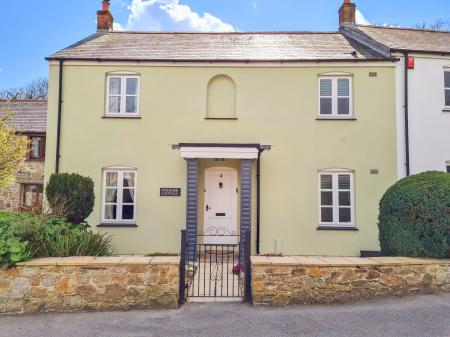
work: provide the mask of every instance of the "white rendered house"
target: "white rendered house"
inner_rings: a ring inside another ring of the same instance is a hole
[[[450,172],[450,32],[371,26],[356,25],[351,14],[344,17],[350,18],[341,22],[340,32],[348,38],[356,42],[379,52],[386,56],[395,56],[398,60],[396,67],[397,132],[398,172],[399,178],[427,171],[439,171]],[[340,10],[355,11],[355,4],[344,4]]]

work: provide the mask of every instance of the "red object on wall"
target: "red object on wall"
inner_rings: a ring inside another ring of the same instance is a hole
[[[415,67],[415,61],[414,57],[408,57],[407,61],[407,65],[408,69],[414,69]]]

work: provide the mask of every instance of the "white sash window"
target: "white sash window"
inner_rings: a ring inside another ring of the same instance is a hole
[[[352,76],[319,76],[319,103],[318,101],[319,108],[318,115],[322,118],[350,118],[353,116],[352,97]]]
[[[444,83],[445,89],[445,104],[446,108],[450,108],[450,69],[449,71],[445,71],[444,76],[445,77],[444,79],[445,85]]]
[[[139,116],[139,95],[140,79],[139,75],[120,75],[112,74],[107,76],[107,83],[106,116],[115,116],[120,117],[135,116]]]
[[[137,174],[136,170],[126,169],[105,169],[103,175],[103,192],[102,215],[102,221],[108,223],[121,222],[119,223],[127,222],[134,223],[136,218],[136,198]]]
[[[331,225],[354,227],[354,216],[355,212],[354,207],[354,179],[353,172],[347,171],[321,171],[319,174],[319,200],[320,204],[319,211],[319,218],[320,225],[330,226]]]

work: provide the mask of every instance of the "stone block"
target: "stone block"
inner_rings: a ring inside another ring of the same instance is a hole
[[[23,298],[27,295],[28,295],[31,289],[31,285],[30,278],[26,277],[15,277],[12,283],[12,285],[10,293],[10,297],[13,299],[18,299]]]

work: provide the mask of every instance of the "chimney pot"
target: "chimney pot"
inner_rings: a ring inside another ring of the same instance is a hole
[[[102,3],[102,10],[98,11],[97,14],[97,31],[112,31],[113,29],[114,18],[109,10],[110,6],[109,0],[103,0]]]
[[[357,24],[356,23],[356,4],[352,3],[351,0],[344,0],[343,4],[342,5],[339,10],[339,24],[340,26],[345,23]]]

